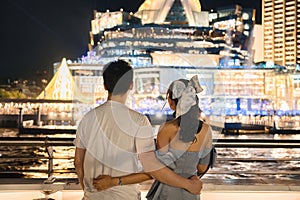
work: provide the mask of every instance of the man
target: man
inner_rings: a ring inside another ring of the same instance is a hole
[[[126,185],[122,185],[126,181],[130,182],[130,180],[119,178],[117,186],[100,192],[93,187],[93,180],[100,175],[109,175],[115,177],[124,176],[133,173],[146,172],[145,176],[150,176],[162,182],[172,186],[183,188],[195,194],[200,192],[203,184],[197,179],[186,179],[176,174],[171,170],[163,165],[156,159],[154,154],[155,146],[151,126],[147,118],[143,115],[135,111],[130,109],[125,105],[128,94],[133,86],[133,69],[127,62],[119,60],[105,66],[103,72],[104,86],[108,93],[108,98],[105,103],[87,113],[83,118],[79,124],[74,142],[76,147],[75,154],[75,167],[81,187],[84,191],[84,200],[91,199],[137,200],[140,199],[140,193],[135,184]]]

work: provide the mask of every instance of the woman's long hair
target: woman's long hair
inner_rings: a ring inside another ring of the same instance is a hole
[[[199,100],[196,94],[196,104],[191,107],[188,112],[182,115],[177,118],[178,126],[180,127],[179,134],[179,139],[184,142],[189,142],[194,141],[195,137],[195,134],[198,133],[200,113],[200,109],[198,105],[199,104]],[[168,95],[170,99],[174,100],[176,104],[176,106],[179,100],[180,99],[173,99],[172,94],[173,96],[172,88],[173,90],[173,84],[171,84],[167,92],[167,96]],[[188,85],[189,81],[185,79],[180,79],[179,81],[183,82],[186,86]],[[176,116],[175,114],[174,112],[174,116]]]

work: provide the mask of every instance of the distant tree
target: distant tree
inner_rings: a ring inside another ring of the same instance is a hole
[[[0,98],[3,99],[25,99],[26,97],[27,96],[23,93],[17,90],[8,91],[4,89],[0,89]]]
[[[13,91],[11,91],[11,98],[14,99],[22,99],[26,98],[26,95],[23,93],[19,91],[15,90]]]
[[[8,92],[6,90],[2,89],[0,89],[0,98],[3,99],[8,98]]]

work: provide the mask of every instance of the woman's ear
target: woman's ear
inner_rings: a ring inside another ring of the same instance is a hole
[[[172,110],[176,110],[176,105],[175,101],[169,98],[168,99],[169,106]]]

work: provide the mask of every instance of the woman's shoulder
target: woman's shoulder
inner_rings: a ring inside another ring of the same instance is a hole
[[[172,121],[167,121],[160,126],[159,131],[164,131],[169,130],[173,131],[171,130],[177,130],[178,128],[178,122],[175,120],[170,120]]]
[[[158,132],[158,136],[160,136],[164,138],[169,137],[171,137],[175,132],[176,134],[178,130],[178,126],[175,120],[171,120],[173,121],[168,121],[162,124],[159,129]]]
[[[211,127],[209,123],[210,122],[208,122],[205,120],[200,119],[199,122],[200,125],[201,123],[202,128],[207,129]]]
[[[198,138],[201,142],[204,138],[208,138],[207,137],[209,138],[212,137],[212,130],[210,124],[207,122],[203,121],[201,130],[197,133],[199,134],[196,134],[197,140]]]
[[[202,121],[202,124],[203,128],[209,128],[210,126],[208,122],[204,121]]]

